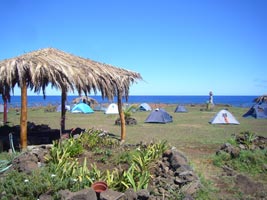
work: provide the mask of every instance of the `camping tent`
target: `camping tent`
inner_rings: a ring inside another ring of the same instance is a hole
[[[56,110],[57,112],[61,112],[61,104],[57,106]],[[65,109],[68,111],[70,111],[70,106],[69,105],[65,105]]]
[[[148,123],[168,123],[173,121],[171,116],[163,109],[156,109],[152,111],[146,119],[145,122]]]
[[[221,110],[211,119],[209,123],[214,124],[240,124],[232,114],[228,111],[223,109],[224,110]]]
[[[3,113],[4,111],[4,105],[2,104],[0,104],[0,113]]]
[[[145,103],[142,103],[141,105],[140,103],[139,110],[144,111],[151,111],[152,110],[149,104]]]
[[[186,108],[182,105],[178,105],[175,110],[174,112],[180,112],[185,113],[183,112],[188,112]]]
[[[88,105],[84,103],[78,103],[80,104],[76,104],[71,110],[72,113],[82,113],[87,114],[92,113],[94,112],[89,105]]]
[[[111,103],[107,108],[105,112],[105,114],[118,114],[119,113],[117,104],[113,103]]]
[[[99,104],[94,107],[94,111],[104,111],[107,109],[105,107],[100,104]]]
[[[257,119],[267,119],[267,103],[263,102],[265,103],[258,103],[251,107],[243,116],[244,117],[253,117]]]

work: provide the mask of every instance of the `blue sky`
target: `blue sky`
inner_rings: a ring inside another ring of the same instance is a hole
[[[1,0],[0,5],[0,45],[0,60],[13,57],[42,48],[53,47],[70,53],[97,61],[139,72],[144,80],[130,87],[130,95],[208,95],[210,89],[216,95],[261,95],[267,93],[267,0],[133,0],[100,0],[96,1],[88,0],[38,0]],[[46,92],[50,96],[61,92],[48,88]],[[20,90],[16,89],[14,93],[20,95]]]

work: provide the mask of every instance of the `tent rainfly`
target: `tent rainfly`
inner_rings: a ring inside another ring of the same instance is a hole
[[[37,93],[42,91],[45,98],[45,90],[48,84],[61,91],[61,103],[62,107],[61,116],[61,134],[65,128],[65,104],[67,92],[73,92],[76,90],[80,96],[83,92],[86,95],[92,92],[96,93],[97,91],[101,92],[102,98],[106,98],[112,100],[117,95],[117,99],[121,121],[121,140],[124,141],[126,134],[126,130],[124,116],[122,109],[122,99],[124,96],[127,102],[128,98],[129,90],[130,85],[138,80],[143,80],[140,74],[135,72],[87,59],[52,48],[43,49],[24,54],[20,56],[0,61],[0,93],[5,100],[10,100],[10,91],[13,91],[16,85],[21,88],[21,98],[20,139],[22,149],[26,149],[27,145],[27,87]]]
[[[172,122],[173,120],[171,115],[163,109],[162,108],[158,108],[154,110],[148,115],[148,116],[145,121],[145,123],[161,123],[163,124]]]
[[[265,103],[258,103],[252,106],[243,116],[244,117],[253,117],[257,119],[267,119],[267,102],[263,102]]]
[[[181,105],[178,105],[175,110],[174,112],[184,113],[187,112],[187,108],[186,110],[185,106]]]
[[[140,104],[139,109],[141,111],[151,111],[152,109],[149,104],[145,103],[141,103],[143,104]]]
[[[117,104],[113,103],[111,103],[107,108],[104,113],[107,114],[119,114],[119,112]]]
[[[240,124],[232,114],[228,111],[223,109],[224,110],[221,110],[211,119],[209,123],[212,124],[236,124],[236,125]]]
[[[94,113],[94,112],[90,106],[87,104],[82,102],[78,104],[77,104],[71,109],[71,113],[82,113],[87,114]]]

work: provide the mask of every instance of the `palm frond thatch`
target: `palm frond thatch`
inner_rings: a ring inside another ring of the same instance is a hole
[[[87,104],[98,104],[97,100],[93,98],[86,96],[79,96],[81,97],[74,98],[72,101],[72,103],[76,104],[80,102],[85,102]]]
[[[27,143],[27,87],[36,92],[42,91],[45,97],[45,90],[49,83],[54,87],[61,90],[62,94],[61,100],[62,108],[66,107],[64,105],[66,98],[66,93],[70,91],[74,92],[75,88],[81,96],[82,91],[87,96],[88,93],[100,91],[103,98],[113,99],[116,95],[118,98],[119,110],[121,119],[124,119],[123,114],[121,111],[121,98],[124,96],[127,100],[129,93],[130,84],[138,80],[142,80],[141,74],[127,70],[80,57],[52,48],[46,48],[21,55],[17,57],[0,61],[0,94],[8,96],[9,91],[13,91],[15,86],[18,85],[21,89],[21,118],[20,122],[21,128],[21,143],[22,149],[26,149]],[[61,116],[61,134],[65,128],[65,110],[62,109]],[[121,129],[122,141],[125,137],[125,123],[122,123]]]
[[[57,89],[68,91],[72,91],[77,90],[79,94],[83,93],[88,94],[88,93],[100,91],[103,98],[107,98],[112,99],[117,94],[117,90],[120,89],[123,95],[127,97],[129,93],[129,85],[137,80],[143,80],[140,74],[135,72],[87,59],[77,56],[52,48],[43,49],[24,54],[20,56],[13,58],[0,61],[0,92],[5,88],[13,89],[17,83],[19,87],[22,85],[22,81],[25,80],[28,87],[35,92],[43,91],[44,96],[46,87],[49,83]]]

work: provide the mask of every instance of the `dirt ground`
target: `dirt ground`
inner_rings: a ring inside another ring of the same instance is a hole
[[[211,181],[211,187],[214,189],[211,195],[213,199],[226,200],[238,200],[242,199],[253,200],[267,200],[267,187],[266,183],[258,181],[257,177],[252,177],[247,174],[239,174],[238,172],[230,170],[217,167],[213,165],[210,155],[214,154],[219,147],[214,146],[209,148],[201,147],[203,148],[188,148],[183,150],[190,160],[195,168],[196,171],[200,172],[204,176],[207,181]]]

